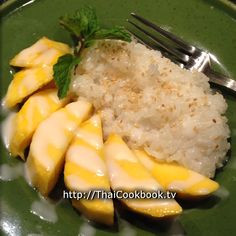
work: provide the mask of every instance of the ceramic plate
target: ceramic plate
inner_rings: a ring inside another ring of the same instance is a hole
[[[82,235],[86,236],[99,235],[126,235],[130,236],[139,235],[184,235],[199,236],[236,235],[236,137],[236,99],[229,94],[223,93],[228,103],[227,115],[231,132],[231,151],[228,163],[215,177],[222,187],[214,197],[192,204],[186,204],[184,212],[175,222],[154,222],[143,218],[131,213],[123,212],[122,217],[118,216],[118,223],[116,227],[109,229],[91,225],[75,211],[67,200],[60,201],[55,205],[46,205],[40,199],[36,191],[27,185],[22,175],[22,163],[9,157],[2,143],[0,148],[1,178],[3,174],[2,164],[7,164],[9,168],[15,169],[14,176],[10,176],[12,181],[0,181],[1,225],[0,223],[1,235],[22,236],[30,235],[71,236]],[[85,3],[95,7],[102,26],[121,25],[126,25],[126,20],[130,12],[136,12],[150,19],[190,42],[213,53],[221,63],[223,67],[232,78],[236,78],[236,13],[234,5],[223,1],[197,0],[144,0],[87,0]],[[1,79],[0,83],[1,97],[3,97],[12,78],[11,69],[8,64],[10,58],[22,49],[30,45],[43,36],[64,42],[71,43],[70,36],[58,25],[58,17],[66,13],[70,13],[81,6],[85,1],[81,0],[56,0],[16,1],[8,0],[1,8],[2,19],[1,24],[1,56],[0,71]],[[44,213],[44,208],[51,208],[50,215],[43,216],[55,222],[46,221],[32,213],[36,203]],[[4,113],[1,117],[3,120]]]

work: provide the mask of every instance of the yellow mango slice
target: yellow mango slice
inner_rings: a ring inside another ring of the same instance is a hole
[[[20,110],[16,115],[14,122],[14,134],[10,142],[9,150],[12,156],[20,156],[24,161],[24,151],[27,146],[29,146],[33,134],[40,123],[44,120],[51,114],[68,103],[69,98],[60,100],[57,95],[57,89],[48,89],[37,93],[31,96],[25,103]]]
[[[137,159],[133,152],[127,146],[120,136],[114,134],[109,137],[104,146],[105,158],[108,169],[110,179],[110,183],[113,190],[123,190],[128,192],[137,190],[150,191],[154,192],[162,189],[161,185],[157,182],[141,164]],[[173,199],[158,199],[153,198],[151,199],[134,199],[122,200],[127,207],[136,212],[150,216],[159,218],[177,215],[181,213],[182,209],[177,202]]]
[[[70,145],[66,154],[64,173],[64,179],[66,187],[71,191],[88,192],[97,189],[106,191],[110,191],[110,187],[109,180],[102,152],[103,146],[103,139],[100,115],[95,115],[80,126],[75,137]],[[114,221],[114,208],[112,199],[93,199],[89,200],[83,199],[78,200],[72,199],[72,205],[86,216],[90,220],[108,225],[112,225]]]
[[[135,150],[134,152],[140,161],[144,166],[163,187],[166,190],[174,191],[178,193],[178,196],[187,197],[201,197],[206,196],[216,191],[219,187],[218,183],[200,174],[179,165],[174,163],[167,163],[161,162],[148,155],[145,151]]]
[[[57,42],[49,39],[45,37],[43,37],[31,46],[23,50],[19,53],[10,61],[10,65],[18,67],[31,67],[47,65],[52,65],[56,63],[59,57],[67,53],[71,53],[71,48],[67,45],[63,43]]]
[[[14,75],[14,77],[9,86],[7,92],[6,96],[4,100],[4,104],[7,108],[11,108],[20,103],[26,98],[34,92],[36,91],[53,80],[53,70],[51,66],[49,66],[44,67],[39,67],[28,69],[22,70]]]
[[[58,110],[51,115],[39,125],[34,134],[32,140],[30,147],[29,155],[26,164],[26,169],[29,181],[33,186],[37,188],[42,195],[47,196],[54,187],[63,168],[65,156],[66,151],[70,143],[73,138],[75,131],[78,127],[81,122],[88,118],[90,114],[92,107],[90,103],[83,101],[78,101],[69,104],[65,107]]]

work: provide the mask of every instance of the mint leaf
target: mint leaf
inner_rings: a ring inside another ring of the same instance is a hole
[[[82,36],[83,34],[84,38],[90,37],[98,28],[98,23],[96,14],[95,10],[91,7],[87,6],[88,7],[83,7],[79,12],[79,13],[81,20]]]
[[[54,79],[56,84],[58,88],[58,96],[60,99],[66,96],[70,86],[71,78],[72,74],[75,69],[75,66],[79,64],[83,49],[92,46],[96,40],[107,39],[117,39],[126,41],[131,42],[131,35],[122,27],[114,27],[110,29],[101,29],[98,24],[97,17],[95,11],[92,7],[86,6],[76,11],[73,15],[67,15],[60,18],[60,24],[71,33],[72,37],[76,42],[76,46],[74,49],[74,55],[68,54],[64,55],[59,58],[57,63],[53,66],[54,74]]]
[[[88,38],[92,35],[93,35],[96,30],[98,30],[98,26],[97,17],[95,11],[92,7],[86,6],[85,6],[78,10],[76,11],[74,15],[71,16],[67,15],[63,17],[60,18],[60,24],[66,28],[71,34],[76,36],[79,39],[84,38],[84,39]]]
[[[71,80],[71,75],[75,66],[79,64],[81,59],[79,58],[81,57],[76,57],[70,54],[66,54],[58,58],[57,62],[53,67],[54,74],[53,74],[56,85],[58,89],[58,97],[61,99],[65,97],[66,97],[67,93],[68,92]]]
[[[81,40],[85,41],[86,48],[89,43],[90,45],[89,41],[92,41],[96,39],[118,39],[130,42],[131,40],[131,35],[126,31],[124,27],[121,27],[117,26],[110,29],[101,29],[98,24],[97,18],[95,10],[91,7],[87,6],[85,6],[75,12],[75,14],[70,16],[68,15],[65,16],[60,18],[60,22],[62,26],[68,30],[71,34],[77,38],[77,40]]]
[[[85,41],[84,44],[84,48],[87,48],[92,46],[93,44],[94,46],[95,40],[93,39],[89,39]]]
[[[100,29],[96,31],[94,35],[94,39],[117,39],[129,42],[131,41],[131,35],[126,31],[124,27],[121,27],[117,26],[110,29]]]

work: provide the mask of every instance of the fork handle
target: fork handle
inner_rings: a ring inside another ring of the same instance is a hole
[[[236,95],[236,81],[222,74],[215,71],[210,68],[208,68],[203,72],[210,78],[210,82],[212,82],[212,83],[223,87],[228,89]]]

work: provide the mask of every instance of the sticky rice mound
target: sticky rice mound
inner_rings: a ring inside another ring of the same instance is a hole
[[[80,97],[92,102],[96,110],[101,112],[105,138],[111,133],[121,134],[131,148],[142,148],[159,160],[170,162],[174,161],[186,167],[209,177],[213,177],[216,169],[222,166],[230,146],[227,140],[229,136],[229,130],[226,117],[224,115],[227,105],[222,95],[218,93],[213,93],[208,83],[209,79],[203,73],[183,69],[173,63],[157,51],[148,49],[143,45],[133,41],[129,43],[113,40],[105,40],[97,42],[93,47],[86,50],[83,55],[83,59],[74,76],[71,91]]]

